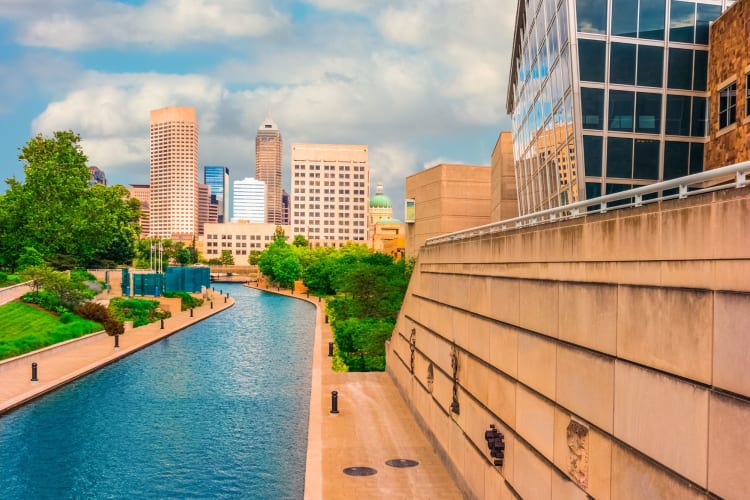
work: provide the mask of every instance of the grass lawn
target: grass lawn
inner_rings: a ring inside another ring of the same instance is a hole
[[[57,315],[36,308],[21,302],[12,302],[0,307],[0,360],[22,354],[60,342],[98,331],[103,329],[100,324],[74,316],[68,323],[62,323]]]

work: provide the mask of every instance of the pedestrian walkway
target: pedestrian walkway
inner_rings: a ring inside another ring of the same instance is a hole
[[[0,415],[25,403],[162,339],[227,308],[235,304],[231,297],[224,300],[219,294],[209,290],[208,293],[213,295],[213,309],[208,300],[199,308],[194,309],[192,316],[189,310],[180,312],[165,320],[163,330],[159,322],[132,329],[119,337],[119,348],[114,348],[114,338],[102,332],[72,340],[0,362]],[[37,381],[31,381],[32,371],[32,363],[37,363]]]
[[[376,372],[362,373],[338,373],[331,369],[332,358],[328,357],[328,344],[332,339],[330,325],[325,322],[324,302],[297,293],[293,295],[318,305],[313,361],[305,488],[305,500],[367,499],[458,499],[463,498],[454,481],[420,428],[388,374]],[[351,467],[376,469],[374,476],[349,476],[343,470]],[[418,461],[416,467],[398,468],[386,465],[386,461],[396,459]],[[331,392],[336,390],[338,398],[338,414],[331,414]],[[289,290],[259,288],[270,292],[290,295]]]

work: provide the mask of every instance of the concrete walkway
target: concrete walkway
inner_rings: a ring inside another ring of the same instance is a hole
[[[332,339],[330,326],[325,323],[324,303],[319,303],[317,298],[294,295],[317,305],[316,328],[314,348],[305,486],[305,500],[367,499],[459,499],[463,498],[455,483],[421,430],[390,377],[385,373],[338,373],[331,369],[331,358],[327,357],[329,343]],[[347,476],[342,470],[351,467],[368,467],[378,470],[375,475],[360,477]],[[408,468],[396,468],[386,465],[386,460],[407,459],[419,462],[419,466]],[[331,415],[331,393],[335,389],[338,393],[338,415]],[[289,291],[259,288],[265,291],[290,295]]]
[[[214,309],[210,308],[208,300],[203,306],[195,309],[192,318],[189,310],[181,312],[164,321],[166,327],[162,330],[159,322],[133,329],[119,337],[119,349],[114,349],[114,338],[104,333],[97,333],[69,341],[0,362],[0,415],[27,402],[160,340],[225,309],[233,305],[234,301],[231,297],[226,301],[217,293],[213,293]],[[31,365],[35,361],[38,366],[38,382],[31,382]]]

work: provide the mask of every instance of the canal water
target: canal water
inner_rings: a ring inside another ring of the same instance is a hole
[[[236,299],[236,306],[0,418],[0,495],[1,499],[78,498],[211,498],[290,499],[303,497],[315,309],[312,304],[235,285],[221,286]]]

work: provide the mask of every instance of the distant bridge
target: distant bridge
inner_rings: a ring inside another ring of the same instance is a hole
[[[210,268],[211,281],[216,282],[239,282],[256,281],[259,275],[258,265],[212,265]]]

